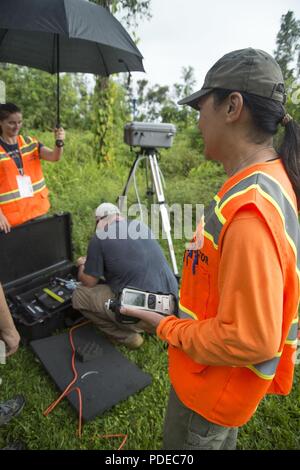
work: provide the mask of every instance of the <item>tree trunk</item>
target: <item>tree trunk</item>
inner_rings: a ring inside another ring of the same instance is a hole
[[[96,76],[96,80],[94,94],[94,124],[93,128],[94,136],[94,157],[98,163],[108,163],[111,161],[109,136],[112,122],[112,109],[109,85],[109,77]],[[112,0],[93,0],[93,2],[110,10]]]

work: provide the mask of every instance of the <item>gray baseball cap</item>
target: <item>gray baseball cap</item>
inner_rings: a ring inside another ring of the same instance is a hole
[[[116,214],[120,214],[120,211],[117,206],[113,205],[113,204],[108,202],[104,202],[97,207],[95,211],[95,217],[100,219],[106,217],[110,215]]]
[[[196,109],[200,98],[217,88],[227,89],[235,91],[245,92],[278,101],[284,105],[286,98],[283,75],[279,65],[272,56],[262,50],[250,48],[230,52],[218,60],[207,73],[202,88],[198,91],[187,97],[179,101],[178,104],[182,105],[186,104]]]

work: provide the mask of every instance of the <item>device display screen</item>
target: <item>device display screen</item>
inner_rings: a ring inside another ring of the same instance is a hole
[[[145,305],[145,294],[141,293],[126,292],[124,296],[124,298],[123,303],[129,305],[144,307]]]

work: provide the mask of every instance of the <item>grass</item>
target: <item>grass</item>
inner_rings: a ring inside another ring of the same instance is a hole
[[[117,450],[121,439],[100,439],[102,434],[128,433],[127,450],[157,450],[161,449],[163,416],[167,400],[169,385],[167,369],[167,355],[165,345],[155,337],[147,336],[141,350],[128,352],[125,348],[119,348],[121,352],[152,376],[152,384],[84,426],[82,439],[76,437],[77,415],[66,399],[46,418],[42,413],[59,394],[53,382],[29,348],[21,347],[17,353],[8,360],[6,365],[0,365],[0,375],[3,380],[0,399],[4,400],[19,392],[26,396],[26,405],[19,417],[11,421],[8,426],[0,429],[0,447],[13,440],[22,439],[30,449],[86,449]],[[62,161],[56,164],[44,163],[44,171],[51,194],[52,212],[71,211],[73,220],[73,238],[76,257],[85,254],[86,246],[93,229],[93,215],[96,205],[106,200],[113,202],[121,192],[127,177],[130,161],[120,159],[119,163],[107,169],[97,165],[92,158],[90,152],[91,135],[86,132],[83,136],[70,132]],[[253,419],[239,431],[238,449],[300,449],[299,432],[300,369],[298,364],[292,393],[287,397],[269,396],[262,401]],[[199,165],[195,168],[195,154],[189,153],[190,166],[180,167],[180,172],[173,171],[184,157],[184,146],[180,140],[171,150],[162,155],[162,166],[167,180],[166,197],[169,204],[178,203],[200,203],[207,204],[224,180],[224,174],[220,167],[199,159]],[[184,244],[182,240],[176,240],[174,244],[180,271]],[[42,133],[39,138],[47,145],[52,146],[52,135]],[[138,178],[139,186],[143,189],[144,181],[141,173]],[[161,244],[168,256],[167,244],[164,239]],[[132,190],[128,199],[135,200]]]

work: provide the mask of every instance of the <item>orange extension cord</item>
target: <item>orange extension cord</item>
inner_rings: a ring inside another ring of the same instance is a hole
[[[71,345],[72,351],[72,359],[71,363],[74,376],[72,380],[66,388],[58,398],[53,402],[50,405],[43,413],[44,416],[48,416],[53,409],[60,403],[63,398],[73,391],[76,391],[78,395],[79,405],[79,412],[78,435],[80,439],[82,435],[82,396],[80,388],[76,387],[72,388],[73,384],[77,381],[78,375],[75,364],[75,352],[76,354],[73,338],[73,331],[81,327],[91,323],[91,321],[85,321],[73,327],[69,331],[69,340]],[[128,436],[127,434],[112,434],[108,435],[100,435],[99,438],[124,438],[120,446],[119,446],[117,450],[121,450],[124,446],[127,440]]]

